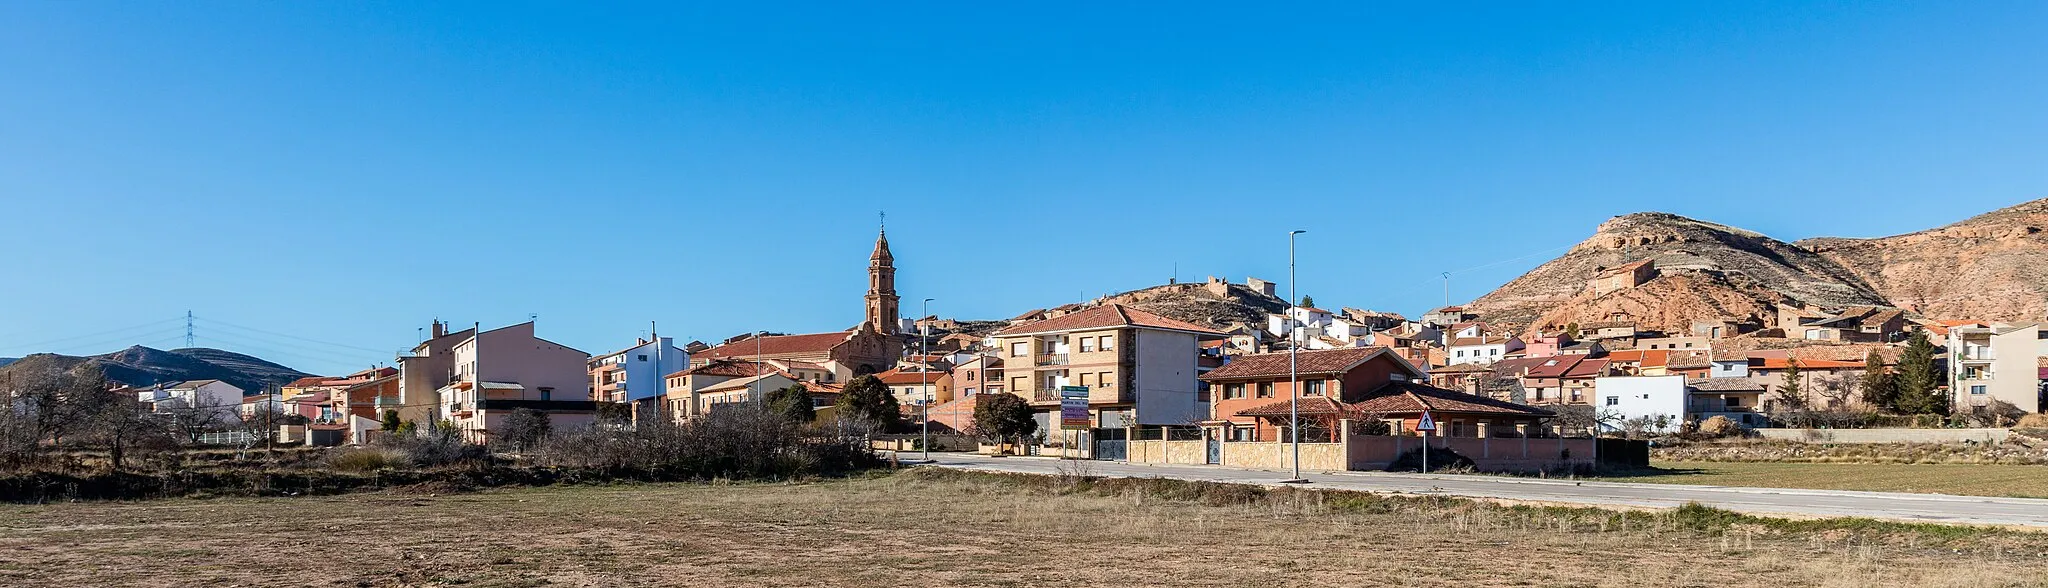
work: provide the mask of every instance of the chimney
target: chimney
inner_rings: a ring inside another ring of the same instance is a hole
[[[447,328],[446,323],[437,319],[433,322],[432,331],[432,337],[437,338],[447,335]]]

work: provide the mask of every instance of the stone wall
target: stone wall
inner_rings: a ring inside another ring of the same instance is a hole
[[[1490,472],[1530,472],[1554,469],[1567,469],[1593,465],[1596,456],[1595,441],[1591,439],[1434,437],[1429,440],[1431,448],[1447,448],[1474,461],[1476,470]],[[1424,439],[1419,437],[1385,436],[1360,436],[1348,437],[1348,468],[1355,471],[1385,470],[1401,454],[1419,447]]]
[[[1133,463],[1187,464],[1207,464],[1206,442],[1201,440],[1177,441],[1145,440],[1128,441],[1128,462]]]
[[[2004,441],[2011,433],[2005,429],[1917,429],[1895,428],[1863,429],[1786,429],[1772,428],[1753,430],[1759,437],[1771,440],[1850,444],[1867,443],[1958,443],[1969,441],[1996,443]]]
[[[1222,445],[1222,465],[1245,468],[1276,470],[1290,470],[1294,468],[1292,444],[1271,442],[1227,442]],[[1345,445],[1340,443],[1301,443],[1301,469],[1317,471],[1342,471],[1347,469]]]

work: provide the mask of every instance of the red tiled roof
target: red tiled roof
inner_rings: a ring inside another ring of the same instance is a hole
[[[1484,337],[1454,338],[1449,345],[1453,347],[1462,346],[1491,345],[1507,343],[1512,337],[1496,336],[1487,336]]]
[[[1516,416],[1553,416],[1551,412],[1519,404],[1411,382],[1393,382],[1375,391],[1373,396],[1351,404],[1355,411],[1366,413],[1393,414],[1419,413],[1423,411],[1492,414]]]
[[[1604,375],[1611,360],[1605,358],[1598,358],[1594,359],[1586,359],[1581,361],[1563,375],[1563,377],[1572,378],[1593,377]]]
[[[1641,367],[1661,367],[1667,365],[1670,351],[1666,350],[1628,350],[1626,351],[1617,351],[1609,354],[1608,359],[1615,362],[1635,362]]]
[[[1864,362],[1815,359],[1797,359],[1797,366],[1801,369],[1850,369],[1861,368],[1865,366]],[[1786,358],[1751,358],[1749,367],[1765,369],[1786,369],[1793,360]]]
[[[1316,415],[1335,414],[1352,415],[1358,412],[1348,405],[1325,396],[1304,397],[1299,400],[1298,407],[1290,406],[1296,404],[1291,400],[1284,400],[1238,411],[1239,416],[1289,416],[1297,412],[1304,415]]]
[[[1334,374],[1343,372],[1386,351],[1385,347],[1363,347],[1305,351],[1296,352],[1295,371],[1301,374]],[[1288,352],[1237,355],[1225,365],[1202,375],[1200,379],[1207,381],[1285,376],[1290,373]],[[1411,375],[1419,378],[1422,374],[1411,365],[1401,362]]]
[[[764,356],[797,353],[827,352],[851,336],[851,331],[793,335],[775,335],[763,337],[750,337],[711,348],[696,355],[706,358],[728,358]]]
[[[1543,360],[1531,367],[1525,375],[1532,378],[1558,378],[1566,376],[1575,367],[1587,359],[1582,355],[1562,355],[1553,357],[1537,358],[1531,358]]]
[[[947,376],[950,372],[937,370],[927,371],[905,370],[899,368],[873,374],[876,378],[889,385],[913,385],[923,383],[935,385],[941,378]]]
[[[691,375],[700,375],[734,377],[750,377],[758,374],[771,372],[776,370],[769,366],[750,361],[727,359],[716,359],[704,365],[680,371],[668,376]]]
[[[1202,335],[1221,337],[1226,334],[1205,327],[1169,318],[1143,310],[1118,304],[1108,304],[1066,314],[1058,317],[1009,327],[997,332],[997,336],[1023,335],[1118,327],[1140,327],[1190,332]]]

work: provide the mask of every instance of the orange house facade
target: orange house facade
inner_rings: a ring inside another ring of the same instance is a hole
[[[1289,353],[1272,353],[1237,356],[1228,364],[1202,376],[1212,399],[1212,424],[1222,427],[1223,439],[1230,441],[1269,441],[1279,438],[1279,428],[1268,419],[1246,413],[1255,409],[1286,402],[1296,397],[1295,382],[1299,383],[1301,403],[1307,412],[1336,403],[1355,401],[1393,381],[1426,381],[1426,374],[1382,347],[1302,351],[1295,354],[1297,380],[1290,380]]]

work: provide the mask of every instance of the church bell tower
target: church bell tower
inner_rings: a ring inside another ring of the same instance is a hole
[[[899,327],[899,299],[894,286],[895,270],[884,227],[879,233],[870,261],[870,287],[866,295],[866,325],[870,331],[890,335],[898,334]]]

